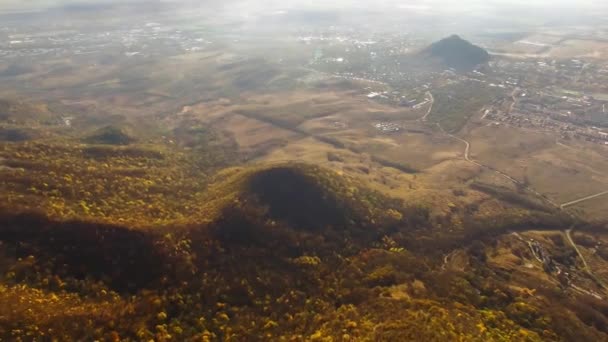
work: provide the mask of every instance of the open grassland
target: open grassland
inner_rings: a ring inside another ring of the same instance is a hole
[[[408,165],[415,169],[421,170],[429,168],[444,161],[461,158],[463,148],[459,144],[455,144],[450,138],[426,132],[422,133],[398,133],[393,135],[381,136],[375,139],[361,140],[358,146],[362,151],[381,158]]]
[[[553,58],[579,58],[583,57],[600,59],[608,57],[608,43],[603,41],[585,40],[571,39],[567,39],[549,50],[548,55]]]
[[[514,56],[520,56],[521,58],[530,57],[552,58],[559,59],[586,58],[592,58],[601,59],[606,57],[608,52],[608,43],[602,39],[585,38],[580,35],[564,32],[552,32],[549,30],[545,33],[541,33],[529,35],[515,41],[510,41],[498,43],[494,48],[497,52],[504,53]]]
[[[485,126],[471,129],[467,137],[471,143],[471,155],[473,159],[500,170],[529,185],[557,203],[564,203],[597,193],[608,187],[608,178],[604,170],[608,170],[608,160],[601,151],[603,147],[589,146],[569,146],[558,145],[554,136],[541,133],[536,133],[512,127],[491,127]]]
[[[606,221],[608,214],[607,215],[608,208],[608,197],[602,196],[568,207],[566,211],[574,213],[589,220]]]

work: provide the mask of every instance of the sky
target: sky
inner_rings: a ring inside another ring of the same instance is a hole
[[[461,0],[457,1],[449,0],[384,0],[369,2],[371,1],[351,0],[251,0],[244,0],[244,2],[261,5],[265,3],[273,3],[273,5],[284,3],[288,5],[316,3],[325,5],[335,3],[340,5],[353,4],[363,5],[367,4],[372,7],[380,2],[397,4],[401,4],[405,6],[413,6],[444,5],[456,4],[459,6],[477,6],[482,5],[489,6],[504,5],[523,6],[548,6],[571,7],[588,7],[601,6],[605,5],[605,0]],[[39,8],[58,6],[74,3],[98,3],[125,2],[125,0],[0,0],[0,7],[7,8],[18,8],[20,7]],[[159,0],[165,2],[183,2],[186,0]],[[205,3],[205,0],[201,0],[197,2]],[[147,0],[150,1],[160,1],[158,0]]]
[[[354,7],[375,9],[379,7],[397,8],[413,10],[421,10],[443,8],[441,9],[468,10],[508,8],[519,9],[544,7],[545,8],[569,8],[583,10],[589,10],[608,7],[607,0],[456,0],[333,0],[229,0],[233,2],[242,3],[243,6],[249,6],[257,8],[295,8],[304,6],[309,7],[346,8],[350,6]],[[34,10],[54,7],[77,3],[91,3],[95,4],[110,3],[124,3],[126,0],[0,0],[0,10],[4,11],[11,10]],[[189,3],[205,4],[207,2],[229,2],[226,0],[134,0],[142,2],[164,2],[180,4]]]

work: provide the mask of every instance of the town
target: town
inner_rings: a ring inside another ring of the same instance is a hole
[[[297,38],[301,43],[312,47],[308,67],[335,77],[365,84],[368,92],[364,94],[369,100],[416,109],[426,106],[431,101],[427,94],[448,85],[470,82],[478,83],[481,87],[494,88],[501,94],[482,109],[482,119],[494,125],[504,125],[554,133],[558,139],[579,139],[608,146],[608,88],[608,63],[601,60],[534,58],[519,59],[495,55],[489,64],[467,73],[460,73],[452,69],[446,69],[441,71],[412,69],[412,63],[403,53],[419,50],[421,44],[419,40],[406,34],[396,34],[379,36],[335,28],[322,34],[301,36]],[[379,130],[386,133],[400,132],[391,126],[382,125]]]
[[[197,30],[186,31],[154,22],[148,22],[113,28],[113,30],[88,32],[78,31],[61,28],[44,32],[36,31],[26,26],[16,28],[0,27],[0,58],[6,61],[15,61],[31,59],[54,58],[101,54],[122,54],[127,57],[146,57],[164,55],[168,53],[179,54],[204,50],[211,42],[207,39]]]

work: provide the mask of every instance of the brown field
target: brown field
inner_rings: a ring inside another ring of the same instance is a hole
[[[275,126],[253,119],[240,115],[230,115],[215,123],[230,133],[236,140],[240,148],[245,149],[255,149],[265,145],[296,139],[295,138],[299,135],[291,131],[279,128]]]
[[[556,46],[551,49],[548,54],[550,57],[557,58],[578,58],[576,57],[604,58],[608,56],[608,43],[600,41],[588,40],[578,40],[574,39],[572,40],[567,40]]]
[[[601,59],[608,56],[608,43],[602,40],[586,39],[582,39],[574,37],[570,38],[570,33],[565,32],[541,33],[531,35],[517,41],[495,46],[499,51],[517,56],[518,55],[523,57],[528,56],[563,59],[576,58],[594,58]]]
[[[556,138],[550,135],[509,127],[489,127],[485,126],[472,129],[468,134],[471,145],[471,155],[473,159],[493,167],[504,172],[521,181],[526,181],[536,190],[558,203],[564,203],[602,191],[601,189],[608,189],[608,176],[604,170],[608,170],[608,160],[601,154],[597,146],[585,146],[585,148],[570,148],[556,144]]]
[[[287,69],[257,58],[244,59],[235,54],[219,49],[201,53],[174,57],[162,61],[150,60],[143,64],[116,63],[121,67],[81,65],[71,60],[51,60],[23,76],[22,82],[39,82],[38,87],[53,87],[43,98],[34,93],[34,99],[61,98],[62,109],[78,118],[74,122],[84,127],[97,125],[100,117],[164,135],[185,124],[197,123],[208,126],[233,138],[241,153],[252,162],[270,162],[296,160],[327,166],[342,173],[355,176],[371,187],[393,196],[432,207],[435,213],[448,213],[454,205],[478,203],[480,215],[490,215],[509,205],[467,187],[475,181],[491,184],[516,191],[514,184],[494,172],[480,168],[464,160],[464,144],[417,120],[424,115],[428,108],[411,109],[370,100],[366,96],[366,84],[336,79],[328,75],[299,69]],[[533,188],[560,203],[588,195],[598,188],[608,188],[608,177],[601,172],[608,169],[604,151],[598,146],[573,146],[574,150],[556,145],[554,136],[506,127],[479,127],[470,124],[465,137],[471,142],[471,158],[500,170],[521,181],[527,180]],[[583,204],[595,216],[600,217],[605,205],[599,200]],[[373,126],[378,123],[393,123],[403,128],[400,132],[382,132]],[[549,44],[554,43],[554,36],[528,37]],[[14,87],[0,86],[0,94],[14,94]],[[462,195],[454,196],[452,189],[466,189]],[[52,72],[66,66],[64,73]]]
[[[608,196],[602,196],[568,207],[568,211],[578,214],[582,217],[591,220],[605,220],[608,216],[607,212],[608,210]]]
[[[455,144],[451,138],[444,136],[432,134],[414,133],[407,134],[399,134],[384,136],[367,141],[361,142],[359,146],[365,152],[391,160],[408,164],[417,169],[425,170],[445,161],[462,158],[462,152],[465,146],[461,144]]]

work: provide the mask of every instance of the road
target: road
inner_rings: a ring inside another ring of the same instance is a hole
[[[328,77],[333,77],[338,78],[355,81],[359,81],[363,82],[372,83],[385,86],[389,86],[389,84],[385,82],[374,80],[363,78],[352,76],[348,76],[337,74],[329,73],[306,67],[302,67],[301,69],[307,71],[318,74]]]
[[[433,108],[434,102],[434,98],[432,94],[432,93],[427,91],[426,95],[430,97],[430,105],[428,110],[424,116],[420,119],[422,122],[426,122],[427,120],[428,115],[430,114]]]
[[[587,262],[585,258],[573,240],[571,236],[571,234],[572,228],[565,230],[567,240],[569,242],[576,252],[581,260],[582,260],[585,272],[594,280],[595,280],[597,284],[601,286],[604,290],[608,290],[608,288],[592,271]]]
[[[559,206],[562,210],[570,206],[599,197],[606,195],[608,195],[608,189],[607,191],[603,191],[595,194],[584,197],[568,202],[560,204]],[[556,139],[556,144],[565,148],[575,151],[580,151],[577,149],[567,145],[560,142],[559,139]]]
[[[608,195],[608,191],[604,191],[602,192],[585,197],[572,201],[566,203],[560,204],[560,208],[563,209],[570,206],[589,200],[606,195]]]
[[[573,147],[567,145],[559,141],[559,138],[556,138],[556,144],[560,146],[568,149],[574,151],[579,151],[579,150]]]
[[[480,167],[489,169],[500,174],[513,182],[517,183],[520,182],[511,177],[501,172],[490,167],[480,163],[470,158],[470,148],[471,144],[466,140],[446,132],[439,123],[435,123],[443,133],[448,136],[465,144],[464,157],[465,160]]]
[[[570,228],[565,231],[567,239],[571,245],[577,253],[579,257],[582,261],[586,272],[592,275],[592,272],[586,261],[586,260],[571,237],[571,233],[572,229]]]
[[[520,53],[522,54],[516,53],[506,53],[495,51],[493,51],[489,50],[490,55],[508,57],[522,59],[532,58],[537,59],[542,58],[546,58],[550,55],[546,54],[528,54]]]
[[[512,101],[513,101],[508,110],[507,114],[511,114],[515,105],[516,105],[517,101],[516,97],[515,99],[515,95],[519,90],[519,88],[515,88],[511,94]]]
[[[456,250],[451,251],[451,252],[444,256],[443,260],[443,264],[442,265],[441,270],[445,271],[447,268],[448,263],[450,258],[458,251]]]
[[[481,167],[486,168],[493,171],[516,184],[521,186],[528,191],[536,195],[557,208],[561,209],[589,200],[606,195],[608,195],[608,191],[604,191],[593,195],[588,196],[569,202],[561,204],[557,204],[523,183],[504,173],[470,159],[470,143],[463,139],[448,133],[444,130],[438,122],[437,125],[443,133],[451,137],[464,143],[465,144],[464,159],[469,162]],[[586,260],[576,245],[571,237],[571,228],[565,231],[567,239],[576,252],[583,263],[586,274],[587,272],[603,289],[608,290],[608,287],[593,273]],[[512,95],[513,97],[514,101],[510,109],[511,111],[515,103],[514,92]],[[444,261],[444,265],[447,264],[448,255]],[[555,143],[560,144],[557,139]]]
[[[566,237],[568,241],[575,250],[579,257],[582,261],[584,266],[584,271],[598,283],[602,288],[607,289],[605,285],[593,274],[584,257],[580,252],[578,248],[571,237],[571,229],[565,230]],[[533,255],[539,262],[544,264],[544,262],[536,253],[529,239],[525,239],[517,232],[511,233],[519,240],[523,243],[526,243],[530,249]],[[604,299],[600,295],[592,291],[587,290],[580,287],[572,283],[570,287],[579,292],[583,294],[589,295],[599,299]]]
[[[540,198],[544,201],[548,203],[557,208],[561,208],[561,206],[546,197],[537,191],[520,181],[501,171],[487,165],[478,162],[470,158],[470,154],[471,144],[466,140],[446,132],[438,122],[436,124],[442,132],[448,136],[465,144],[464,159],[469,162],[475,165],[489,170],[512,182],[517,185],[535,195]]]
[[[582,67],[580,71],[574,81],[574,83],[578,83],[582,77],[585,69],[592,64],[586,63],[582,66]]]

